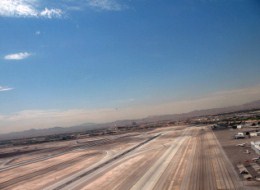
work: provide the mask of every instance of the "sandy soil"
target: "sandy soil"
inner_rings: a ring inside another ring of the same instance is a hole
[[[27,166],[23,166],[9,170],[1,172],[0,173],[0,183],[3,182],[16,178],[20,176],[23,176],[30,173],[40,170],[44,168],[50,167],[58,164],[62,162],[65,162],[83,155],[91,152],[83,151],[79,151],[77,152],[73,152],[59,156],[40,162],[35,163],[26,165]]]
[[[47,173],[33,179],[28,182],[22,183],[18,186],[14,187],[12,187],[9,189],[16,190],[40,190],[49,185],[56,182],[83,169],[86,168],[99,161],[103,156],[100,154],[99,156],[95,156],[88,158],[85,159],[63,169],[57,169],[57,170],[50,173]]]

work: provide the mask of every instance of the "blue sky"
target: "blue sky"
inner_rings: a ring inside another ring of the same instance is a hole
[[[104,122],[116,119],[145,117],[152,114],[175,113],[225,105],[234,105],[257,99],[260,94],[259,84],[260,80],[260,3],[256,0],[167,0],[163,1],[153,0],[62,0],[58,1],[44,0],[1,0],[0,7],[0,133],[36,127],[35,122],[42,128],[56,125],[67,126],[84,122]],[[186,102],[202,100],[206,102],[190,106]],[[41,122],[46,118],[52,117],[52,123]],[[82,118],[75,117],[80,111]],[[209,97],[213,97],[211,103],[207,102]],[[64,113],[70,120],[64,118]],[[174,104],[170,107],[164,106]]]

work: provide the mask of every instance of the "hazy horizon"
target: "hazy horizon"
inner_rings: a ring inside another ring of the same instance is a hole
[[[188,112],[193,110],[215,108],[239,105],[260,99],[260,68],[259,64],[260,56],[260,3],[256,0],[249,1],[243,0],[229,0],[217,1],[207,0],[173,1],[167,0],[159,3],[154,0],[134,0],[130,1],[116,0],[63,0],[59,1],[43,0],[0,0],[0,133],[25,130],[33,128],[47,128],[55,126],[70,126],[88,122],[101,123],[124,119],[133,119],[146,117],[150,115],[171,114]]]
[[[233,90],[209,94],[199,98],[173,102],[166,102],[161,104],[145,105],[141,105],[124,108],[106,108],[94,110],[88,109],[59,110],[26,110],[9,115],[0,115],[0,121],[9,128],[1,128],[0,134],[15,132],[33,129],[45,129],[57,126],[62,127],[69,127],[79,125],[85,123],[94,123],[98,124],[120,120],[135,119],[140,119],[151,116],[170,114],[179,114],[199,110],[217,108],[223,108],[231,106],[238,106],[247,103],[260,100],[260,86],[256,86],[250,88]]]

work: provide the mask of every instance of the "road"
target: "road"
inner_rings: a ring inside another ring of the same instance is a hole
[[[127,146],[114,154],[108,154],[102,159],[89,165],[85,168],[45,185],[45,190],[76,190],[80,189],[85,190],[104,190],[102,189],[114,190],[197,190],[230,189],[239,190],[245,189],[243,185],[221,147],[213,132],[208,127],[186,127],[179,130],[174,130],[174,128],[166,128],[160,132],[156,132],[143,136],[143,140],[136,142],[131,142],[131,146]],[[95,155],[84,154],[78,157],[58,163],[52,166],[47,167],[34,171],[23,176],[14,177],[7,181],[0,181],[0,189],[36,189],[36,186],[29,185],[37,182],[35,181],[30,182],[30,177],[45,175],[46,180],[56,169],[61,171],[65,168],[75,167],[81,163],[86,159],[92,159]],[[112,152],[116,150],[104,150],[102,151]]]

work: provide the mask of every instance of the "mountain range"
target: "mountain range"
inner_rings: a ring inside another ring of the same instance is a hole
[[[88,130],[106,128],[117,126],[123,126],[132,125],[133,122],[140,123],[147,123],[161,121],[174,121],[186,119],[194,117],[219,114],[235,112],[241,111],[245,110],[260,109],[260,100],[256,101],[237,106],[233,106],[221,108],[216,108],[200,110],[196,110],[191,112],[179,114],[172,114],[162,115],[150,116],[142,119],[130,120],[123,120],[107,123],[100,124],[92,123],[84,123],[80,125],[69,127],[56,127],[44,129],[32,129],[24,131],[19,132],[15,132],[4,134],[0,134],[0,139],[4,140],[9,139],[20,138],[24,138],[50,135],[67,133],[87,131]]]

